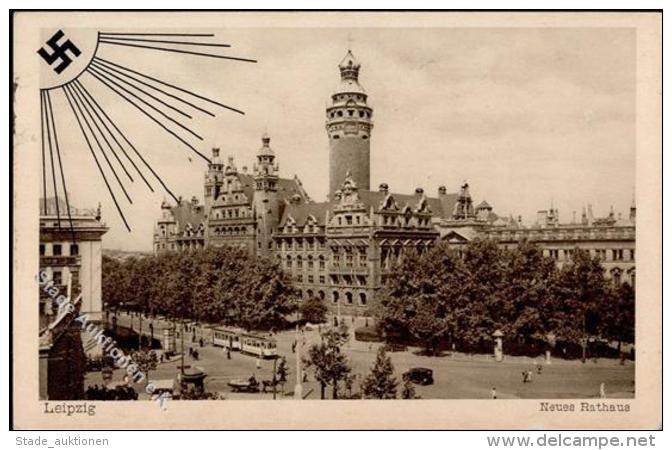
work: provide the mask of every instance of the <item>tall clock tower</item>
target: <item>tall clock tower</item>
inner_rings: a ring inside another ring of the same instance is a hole
[[[329,196],[333,199],[333,194],[340,187],[349,171],[352,179],[360,189],[370,190],[370,139],[373,126],[372,118],[373,110],[367,104],[367,94],[358,81],[360,64],[349,49],[339,66],[341,80],[331,97],[331,102],[326,111],[326,128],[330,143],[330,165]]]

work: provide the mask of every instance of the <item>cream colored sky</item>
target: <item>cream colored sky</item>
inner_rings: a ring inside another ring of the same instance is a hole
[[[223,156],[234,155],[239,168],[252,165],[263,131],[269,131],[283,177],[298,175],[315,201],[324,200],[328,187],[328,143],[324,125],[324,107],[339,78],[337,64],[346,52],[350,35],[354,54],[362,62],[360,81],[371,97],[375,125],[372,135],[372,188],[385,181],[396,192],[412,192],[418,185],[434,196],[440,184],[455,192],[463,180],[469,181],[475,201],[488,200],[499,214],[522,215],[527,224],[534,220],[535,212],[554,203],[565,222],[589,202],[597,215],[605,215],[611,206],[626,215],[634,192],[635,160],[635,31],[628,28],[411,28],[341,29],[249,28],[232,31],[213,30],[219,41],[234,44],[229,54],[259,59],[255,65],[138,49],[101,48],[98,55],[208,95],[246,111],[245,117],[219,110],[216,118],[192,121],[205,138],[198,148],[209,154],[211,146],[220,146]],[[164,193],[150,194],[138,179],[130,189],[134,204],[123,206],[134,232],[128,234],[118,216],[65,100],[56,92],[52,97],[64,155],[72,203],[86,208],[102,202],[104,219],[111,228],[104,240],[105,247],[132,250],[151,250],[152,227]],[[165,134],[160,128],[86,75],[81,79],[176,193],[202,198],[205,162]]]

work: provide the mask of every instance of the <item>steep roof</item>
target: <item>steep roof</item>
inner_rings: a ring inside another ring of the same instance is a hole
[[[286,206],[281,217],[280,224],[284,225],[287,220],[290,216],[296,221],[297,225],[301,226],[305,224],[306,219],[311,215],[315,217],[319,225],[325,225],[326,211],[332,211],[336,203],[331,201],[326,202],[299,204],[290,204]],[[434,217],[447,218],[451,216],[457,199],[457,193],[443,195],[439,198],[433,197],[426,197],[428,205]],[[358,190],[360,200],[368,210],[372,207],[377,211],[389,193],[384,192],[365,190]],[[419,202],[420,198],[417,194],[403,194],[391,193],[392,196],[400,209],[402,209],[407,205],[413,207]]]
[[[178,205],[171,208],[171,212],[176,222],[178,232],[183,232],[189,224],[195,231],[204,219],[204,207],[201,205],[195,207],[187,201],[184,201]]]

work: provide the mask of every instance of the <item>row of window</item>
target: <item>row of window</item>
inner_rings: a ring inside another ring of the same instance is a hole
[[[276,240],[276,249],[285,251],[290,250],[310,250],[325,249],[325,239],[314,239],[310,238],[304,239],[296,238],[291,241],[289,240]]]
[[[364,101],[365,99],[363,95],[357,94],[340,94],[335,96],[335,100],[338,101],[345,101],[351,99],[359,101]]]
[[[355,117],[357,112],[360,118],[371,118],[371,114],[369,111],[361,110],[356,111],[355,109],[347,109],[347,117]],[[338,117],[339,118],[344,117],[344,113],[343,110],[338,110],[329,112],[329,117],[332,118]]]
[[[298,227],[294,224],[287,224],[284,228],[277,230],[285,233],[312,233],[312,234],[320,232],[321,228],[313,224],[309,225],[305,225],[304,227]]]
[[[213,230],[213,234],[217,236],[234,235],[239,235],[250,234],[254,232],[253,227],[239,226],[234,227],[218,227]]]
[[[295,264],[291,256],[287,254],[285,262],[285,269],[291,270],[296,264],[296,268],[300,270],[304,268],[304,261],[302,255],[297,255]],[[326,267],[325,257],[321,254],[318,258],[318,267],[320,271],[324,271]],[[315,262],[312,255],[309,255],[306,260],[306,265],[309,270],[314,270],[315,266]],[[278,254],[279,261],[281,258]]]
[[[77,244],[50,244],[40,244],[39,247],[40,256],[75,256],[79,255],[79,248]],[[64,252],[65,249],[69,249],[67,253]]]
[[[601,248],[599,249],[591,249],[589,250],[591,257],[597,257],[603,261],[635,261],[635,249],[607,249]],[[557,260],[566,260],[571,259],[574,253],[575,249],[547,249],[543,252],[548,256]]]
[[[225,208],[227,209],[215,210],[213,214],[213,219],[229,219],[244,218],[248,218],[252,216],[251,210],[248,208]]]
[[[311,284],[315,283],[315,277],[312,275],[308,275],[305,279],[307,283]],[[318,277],[318,283],[321,284],[326,284],[326,278],[323,274]],[[298,274],[296,277],[296,281],[300,283],[304,283],[304,278],[303,274]]]
[[[321,300],[325,300],[326,296],[325,292],[323,290],[319,290],[316,295],[310,288],[304,292],[305,291],[300,290],[299,293],[300,297],[308,299],[314,297],[315,295]],[[345,291],[344,298],[345,304],[349,305],[353,305],[354,303],[355,294],[349,291]],[[365,292],[361,292],[357,294],[358,304],[361,306],[366,306],[367,302],[367,296]],[[331,299],[334,304],[338,304],[341,299],[338,291],[332,291]]]

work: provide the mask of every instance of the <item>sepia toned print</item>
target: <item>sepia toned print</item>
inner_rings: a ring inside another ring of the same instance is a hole
[[[510,14],[447,14],[78,13],[76,19],[58,14],[19,13],[15,17],[15,176],[15,204],[16,284],[14,345],[22,348],[13,369],[35,376],[15,378],[14,401],[18,426],[56,428],[332,428],[657,428],[660,420],[660,153],[659,54],[659,19],[652,15]],[[40,298],[34,305],[16,298]]]

